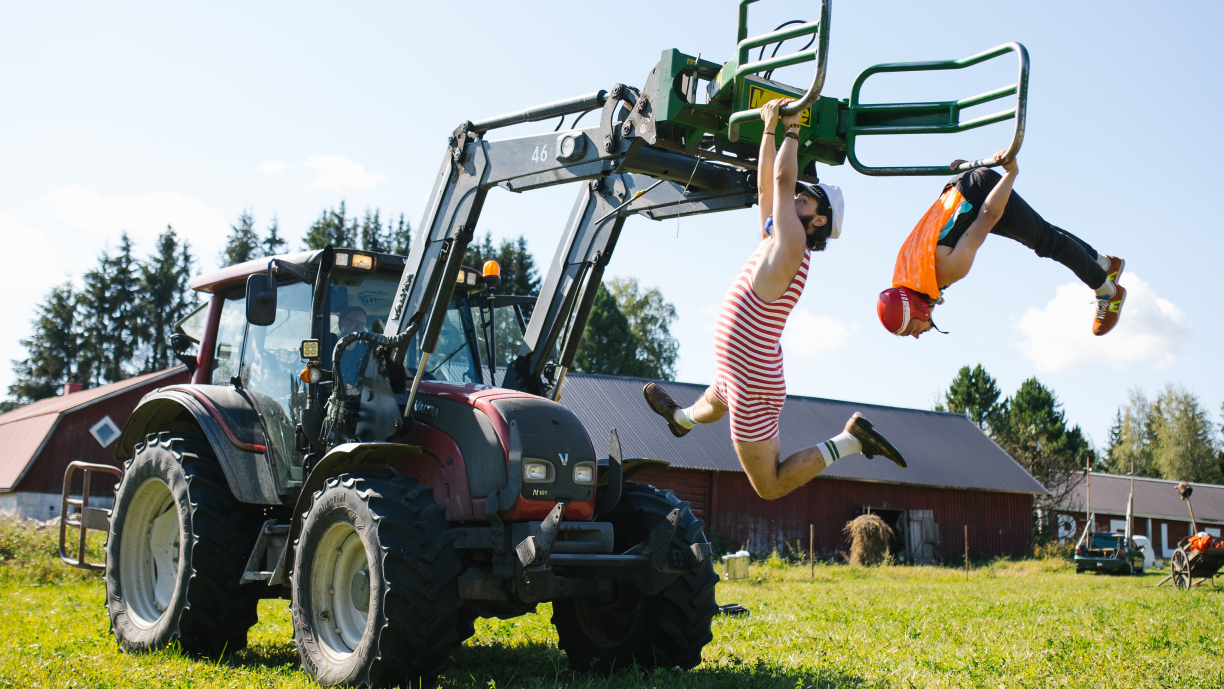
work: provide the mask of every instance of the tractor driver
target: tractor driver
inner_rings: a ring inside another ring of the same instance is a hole
[[[898,336],[909,335],[916,338],[934,326],[931,315],[934,306],[943,302],[941,290],[967,276],[976,254],[989,233],[1004,236],[1024,244],[1041,257],[1052,258],[1072,270],[1080,280],[1095,291],[1097,304],[1091,332],[1099,336],[1108,333],[1117,324],[1127,291],[1117,283],[1126,263],[1123,259],[1101,254],[1077,237],[1045,221],[1011,188],[1018,173],[1017,160],[1003,161],[1005,150],[993,156],[996,163],[1002,162],[1003,175],[984,167],[965,172],[952,179],[906,240],[897,256],[892,287],[879,294],[876,312],[885,328]],[[950,164],[953,170],[966,161],[958,160]]]
[[[839,237],[844,212],[841,190],[833,185],[798,183],[799,114],[780,117],[786,132],[779,151],[774,149],[780,109],[788,100],[774,100],[760,108],[765,127],[758,160],[758,188],[761,241],[732,284],[721,305],[716,324],[715,354],[717,371],[715,381],[690,408],[680,408],[658,384],[648,383],[643,391],[650,408],[663,417],[675,437],[685,436],[696,424],[713,423],[729,411],[733,447],[753,487],[761,497],[772,500],[783,496],[808,482],[837,459],[861,451],[867,456],[882,455],[905,468],[903,456],[859,412],[852,415],[841,434],[819,445],[803,449],[782,459],[777,424],[786,397],[780,339],[787,317],[804,290],[811,251],[824,251],[827,241]]]

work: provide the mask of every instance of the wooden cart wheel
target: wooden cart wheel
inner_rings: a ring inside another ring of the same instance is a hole
[[[1174,553],[1172,559],[1171,574],[1173,582],[1176,588],[1183,590],[1188,590],[1191,585],[1190,563],[1187,553],[1182,548],[1178,548]]]

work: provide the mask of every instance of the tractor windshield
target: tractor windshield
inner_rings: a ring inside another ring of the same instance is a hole
[[[334,348],[341,338],[351,333],[364,331],[380,333],[388,318],[399,279],[397,274],[380,272],[372,273],[338,269],[333,272],[328,299],[328,329],[323,348],[323,363],[325,368],[331,368]],[[371,348],[364,342],[353,342],[345,351],[340,364],[342,376],[347,385],[358,385],[367,365]]]
[[[487,375],[485,382],[494,386],[499,386],[503,384],[507,368],[517,357],[524,342],[524,322],[518,305],[494,305],[494,299],[480,299],[473,307],[473,319],[476,323],[477,348],[479,353],[481,370]]]
[[[478,383],[483,382],[475,362],[473,345],[475,338],[470,310],[465,307],[464,298],[458,295],[451,303],[439,334],[435,350],[426,363],[426,369],[422,379],[464,383]],[[409,343],[404,364],[410,375],[414,375],[420,361],[420,332]]]

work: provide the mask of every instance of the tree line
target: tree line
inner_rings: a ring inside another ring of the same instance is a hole
[[[960,368],[935,410],[965,414],[1049,490],[1049,494],[1035,499],[1037,538],[1049,538],[1053,524],[1039,516],[1054,514],[1084,478],[1085,469],[1124,475],[1130,472],[1133,457],[1136,476],[1208,483],[1224,483],[1224,451],[1219,434],[1224,426],[1214,426],[1209,415],[1197,397],[1179,386],[1170,384],[1151,402],[1140,389],[1133,390],[1119,409],[1109,433],[1108,445],[1098,452],[1078,426],[1069,423],[1055,393],[1034,377],[1023,381],[1015,394],[1003,398],[996,380],[980,365]]]
[[[97,265],[83,275],[79,287],[70,280],[52,289],[36,308],[31,337],[20,341],[28,356],[12,362],[17,379],[8,388],[9,399],[0,402],[0,412],[58,394],[67,381],[95,387],[175,365],[169,342],[175,324],[201,303],[189,285],[197,264],[189,245],[169,225],[157,239],[153,253],[143,259],[136,256],[128,233],[122,233],[117,249],[100,252]],[[573,368],[581,372],[673,379],[680,346],[668,329],[677,317],[674,308],[657,289],[642,289],[635,280],[614,280],[600,286]],[[324,209],[303,235],[302,249],[313,250],[329,245],[407,256],[411,246],[412,227],[403,214],[384,220],[378,208],[350,216],[343,201],[335,208]],[[479,269],[488,259],[499,262],[502,280],[497,289],[500,294],[537,295],[541,284],[537,268],[524,237],[495,243],[490,232],[470,245],[464,263]],[[232,226],[217,261],[222,267],[283,253],[289,248],[275,215],[261,233],[251,210],[244,210]]]

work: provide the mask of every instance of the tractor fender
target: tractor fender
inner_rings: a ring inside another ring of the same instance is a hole
[[[245,398],[232,387],[209,385],[176,385],[160,388],[142,398],[125,425],[116,446],[115,459],[122,463],[134,457],[136,444],[143,441],[148,434],[195,425],[202,432],[216,455],[228,485],[235,498],[244,503],[272,505],[281,504],[263,430],[256,412]]]
[[[408,456],[422,454],[419,446],[385,442],[368,442],[364,443],[347,443],[338,445],[324,455],[312,469],[296,499],[286,545],[269,581],[269,586],[288,585],[293,563],[295,545],[300,533],[302,523],[316,493],[322,490],[327,480],[340,474],[358,472],[379,472],[398,473],[393,466]]]

